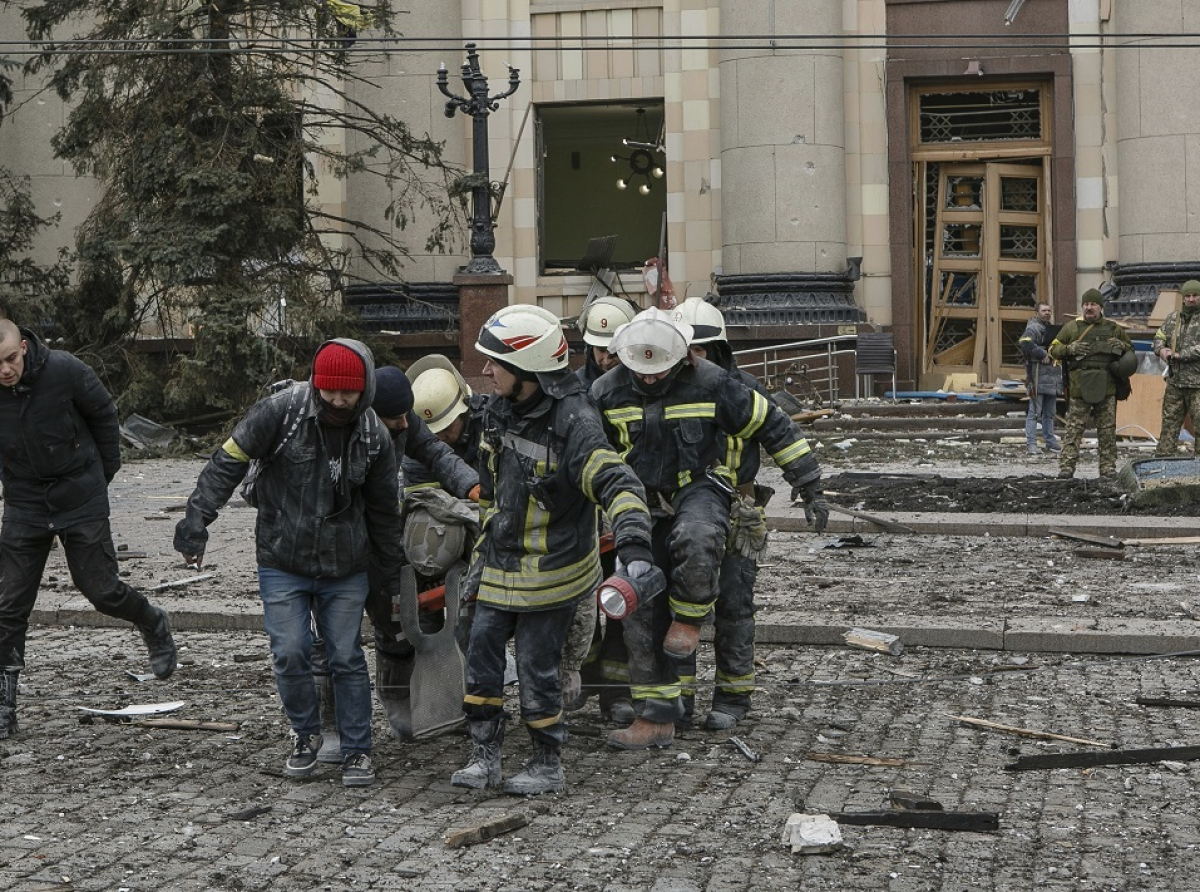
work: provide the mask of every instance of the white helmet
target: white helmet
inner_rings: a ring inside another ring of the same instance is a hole
[[[666,372],[687,357],[689,344],[693,335],[692,326],[678,318],[678,312],[663,311],[653,307],[637,314],[632,321],[618,329],[608,347],[609,351],[618,355],[623,365],[635,373],[652,375]]]
[[[414,402],[413,410],[425,423],[431,432],[435,434],[450,426],[456,419],[469,410],[468,400],[471,395],[470,388],[464,388],[451,372],[440,368],[430,368],[419,375],[412,385]]]
[[[636,310],[627,300],[610,296],[601,296],[591,303],[580,317],[577,324],[586,345],[597,347],[607,347],[618,327],[631,321],[634,317]]]
[[[702,344],[727,340],[725,322],[722,312],[716,307],[699,297],[693,297],[685,300],[678,308],[681,319],[693,327],[692,344]]]
[[[544,373],[561,371],[568,367],[568,345],[558,318],[540,306],[519,304],[504,307],[491,316],[481,328],[475,348],[478,352],[530,373]]]

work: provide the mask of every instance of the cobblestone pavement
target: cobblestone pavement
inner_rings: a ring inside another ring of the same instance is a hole
[[[30,633],[28,670],[22,676],[20,737],[0,743],[3,823],[0,827],[0,889],[29,890],[582,890],[675,892],[780,889],[859,890],[1193,890],[1200,865],[1200,770],[1194,762],[1016,772],[1003,770],[1016,754],[1089,751],[1096,747],[1033,740],[961,725],[946,714],[966,715],[1133,748],[1196,744],[1200,712],[1137,706],[1135,696],[1181,697],[1200,686],[1194,660],[1038,655],[912,648],[898,658],[838,647],[762,647],[755,711],[735,732],[762,760],[753,764],[728,742],[728,733],[685,732],[672,748],[637,754],[608,750],[594,701],[571,718],[573,733],[566,750],[567,793],[534,801],[451,788],[448,775],[466,759],[467,740],[458,734],[410,744],[389,737],[380,711],[375,721],[377,785],[346,790],[327,766],[302,783],[281,776],[286,729],[273,691],[263,635],[249,632],[187,633],[180,668],[171,682],[138,684],[124,670],[145,671],[142,647],[131,630],[37,627]],[[880,809],[890,788],[924,794],[954,810],[999,812],[999,832],[979,833],[846,826],[844,850],[821,856],[793,855],[779,840],[790,813]],[[132,724],[81,723],[77,706],[108,707],[173,700],[186,701],[173,717],[239,723],[235,733],[156,730]],[[516,812],[527,813],[530,824],[477,846],[449,849],[446,833]],[[805,758],[813,752],[900,758],[898,767],[834,764]],[[505,773],[517,771],[529,748],[522,730],[510,726]],[[269,809],[245,821],[234,816],[255,808]]]

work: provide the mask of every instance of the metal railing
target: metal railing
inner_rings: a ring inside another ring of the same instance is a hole
[[[853,359],[858,335],[842,335],[777,344],[734,352],[739,368],[763,381],[769,390],[786,390],[794,395],[813,398],[820,402],[834,403],[841,399],[842,385],[839,362],[840,357],[851,356],[851,380],[853,376]]]

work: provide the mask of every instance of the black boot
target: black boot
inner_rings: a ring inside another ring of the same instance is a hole
[[[176,666],[177,651],[166,612],[157,608],[151,608],[156,616],[152,624],[140,627],[140,631],[148,649],[150,666],[155,677],[161,680],[166,680],[171,676]]]
[[[19,671],[5,669],[0,676],[0,739],[6,739],[17,736],[18,728],[16,713],[18,678]]]
[[[537,739],[533,739],[533,756],[521,772],[504,783],[504,792],[513,795],[537,795],[563,792],[565,788],[565,779],[560,757],[562,745]]]
[[[451,785],[475,789],[496,788],[500,786],[502,777],[501,766],[501,748],[504,736],[504,723],[505,719],[503,717],[490,721],[469,721],[469,729],[474,744],[467,766],[452,774]]]

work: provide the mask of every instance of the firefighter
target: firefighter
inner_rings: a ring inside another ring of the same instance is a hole
[[[625,750],[669,746],[674,740],[675,722],[683,717],[680,682],[674,661],[694,655],[702,625],[712,622],[718,591],[717,580],[730,530],[730,510],[735,478],[720,454],[728,436],[764,444],[793,488],[793,499],[802,498],[821,529],[829,513],[820,488],[821,470],[804,437],[780,409],[712,362],[689,355],[692,326],[673,318],[679,314],[650,308],[615,333],[611,346],[623,365],[593,384],[592,396],[602,414],[608,438],[643,481],[654,520],[654,556],[669,580],[668,597],[655,599],[629,615],[622,624],[630,659],[631,690],[640,714],[631,727],[610,733],[608,744]]]
[[[629,691],[627,656],[621,632],[621,621],[609,619],[602,624],[592,601],[581,604],[564,653],[564,691],[566,710],[573,711],[582,708],[591,694],[598,693],[601,716],[620,726],[630,725],[635,718]],[[586,362],[576,373],[588,390],[595,380],[618,365],[620,360],[607,349],[616,329],[632,320],[638,309],[628,300],[611,296],[602,296],[590,303],[580,315],[576,324],[587,347]],[[603,555],[602,559],[606,575],[616,570],[611,555]]]
[[[521,715],[532,739],[533,755],[522,771],[505,782],[504,791],[518,796],[562,791],[566,787],[560,756],[566,738],[560,675],[561,653],[579,599],[592,596],[601,579],[597,505],[603,508],[612,524],[618,556],[632,578],[651,573],[650,519],[639,480],[606,442],[599,415],[567,363],[567,344],[558,318],[538,306],[513,305],[500,309],[482,326],[475,349],[488,358],[482,372],[491,381],[493,394],[485,406],[481,465],[481,530],[463,592],[477,599],[467,659],[467,692],[463,703],[474,745],[467,765],[450,778],[454,786],[482,789],[500,786],[505,714],[503,703],[506,644],[511,637],[515,644]]]
[[[619,365],[619,359],[607,349],[617,328],[632,321],[637,310],[630,301],[612,296],[596,298],[579,316],[577,326],[587,347],[586,361],[577,373],[586,388],[590,388],[597,378]]]
[[[712,704],[703,726],[710,731],[730,730],[749,712],[754,685],[755,585],[759,563],[766,554],[768,532],[764,510],[774,491],[754,482],[762,463],[758,444],[726,435],[720,451],[721,463],[735,474],[729,535],[720,567],[713,640],[716,673]],[[738,369],[726,332],[725,320],[720,310],[702,298],[689,298],[678,307],[681,319],[692,327],[691,354],[714,363],[751,389],[769,399],[767,389],[753,376]],[[679,662],[684,712],[682,726],[690,726],[694,704],[696,661],[694,655]]]

